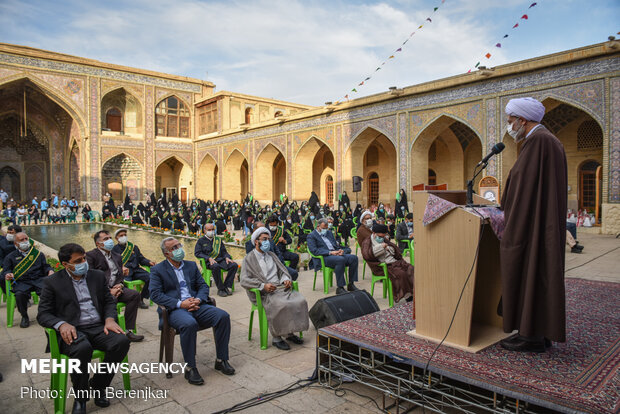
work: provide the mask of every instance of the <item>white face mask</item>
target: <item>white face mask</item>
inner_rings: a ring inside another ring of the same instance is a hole
[[[211,238],[213,238],[214,234],[214,231],[212,230],[208,231],[206,231],[206,237]]]
[[[6,240],[9,242],[13,242],[14,240],[15,235],[10,233],[6,234]]]
[[[372,228],[373,221],[372,219],[368,219],[365,221],[365,225],[370,228],[371,226]]]
[[[118,242],[123,245],[127,244],[127,240],[128,240],[127,236],[122,236],[118,238]]]
[[[269,226],[269,230],[272,231],[272,232],[277,230],[277,226]]]
[[[28,240],[22,242],[20,242],[18,248],[23,251],[28,251],[30,248],[30,244]]]
[[[512,124],[510,123],[507,124],[507,132],[514,140],[517,143],[521,141],[522,137],[521,137],[524,133],[525,124],[524,124],[516,131],[514,131],[512,126],[514,122]]]

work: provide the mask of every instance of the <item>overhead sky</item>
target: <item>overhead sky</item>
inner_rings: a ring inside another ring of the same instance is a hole
[[[442,4],[441,0],[348,1],[340,0],[260,0],[256,1],[146,0],[119,1],[49,0],[34,1],[0,0],[0,42],[30,46],[122,65],[205,79],[216,84],[217,90],[226,90],[312,105],[339,100],[347,93],[352,98],[385,91],[391,86],[402,87],[464,73],[480,61],[487,66],[495,66],[605,41],[620,31],[620,0],[538,0],[535,7],[528,9],[533,0],[447,0]],[[420,24],[425,24],[398,53],[394,52]],[[396,57],[390,60],[375,74],[375,69],[392,54]],[[373,78],[360,87],[356,86],[370,74]],[[483,57],[488,51],[492,54],[490,60]],[[526,13],[529,20],[520,19]],[[494,47],[500,41],[502,48]],[[349,91],[355,87],[358,94]],[[511,29],[518,22],[519,28]]]

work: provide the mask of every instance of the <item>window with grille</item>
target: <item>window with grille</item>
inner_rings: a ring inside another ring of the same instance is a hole
[[[428,158],[429,156],[429,161],[436,161],[436,142],[433,142],[429,149],[429,153]]]
[[[332,176],[328,175],[325,180],[325,189],[327,198],[326,201],[330,206],[333,206],[334,194],[334,189],[333,180]]]
[[[189,138],[190,121],[189,123],[190,112],[188,106],[175,96],[170,96],[159,103],[155,109],[157,136],[180,137]]]
[[[199,134],[202,135],[217,131],[217,101],[208,105],[206,105],[200,108],[200,113],[199,117],[200,121]]]
[[[369,206],[373,205],[377,205],[379,201],[379,177],[377,173],[370,174],[368,182],[369,182]]]
[[[592,120],[587,120],[582,122],[578,129],[577,137],[578,145],[578,150],[598,149],[602,149],[603,143],[603,134],[601,129],[599,125],[596,121]]]

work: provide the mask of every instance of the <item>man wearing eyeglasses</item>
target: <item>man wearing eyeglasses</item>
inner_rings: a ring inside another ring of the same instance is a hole
[[[155,266],[151,268],[151,283],[150,287],[151,299],[156,303],[165,307],[169,313],[169,325],[180,332],[180,339],[183,356],[189,368],[185,373],[185,377],[191,385],[201,385],[205,382],[198,372],[195,358],[197,334],[199,328],[213,328],[214,332],[217,358],[215,364],[215,369],[221,371],[226,375],[232,375],[236,372],[229,363],[228,347],[231,327],[229,314],[223,310],[209,304],[209,288],[203,279],[195,262],[183,260],[185,256],[185,252],[181,243],[173,237],[168,237],[161,242],[161,249],[166,259]]]

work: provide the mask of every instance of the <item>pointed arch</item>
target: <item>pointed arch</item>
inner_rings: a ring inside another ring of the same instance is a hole
[[[325,176],[328,175],[335,176],[334,151],[322,140],[313,135],[304,142],[297,152],[294,159],[294,200],[307,200],[312,191],[316,192],[321,203],[333,203],[333,200],[328,200],[324,186]],[[311,174],[310,178],[308,175],[309,171]]]
[[[249,179],[248,162],[245,156],[238,149],[234,149],[227,158],[224,164],[224,172],[223,170],[224,183],[222,187],[222,198],[229,200],[240,200],[244,198],[248,191],[249,187]]]
[[[206,153],[199,165],[196,177],[196,197],[204,200],[217,201],[218,199],[218,183],[219,167],[215,158],[210,153]]]
[[[368,206],[380,201],[387,205],[392,205],[394,197],[398,189],[398,170],[396,146],[384,133],[369,125],[361,131],[349,145],[344,156],[344,171],[345,189],[351,193],[353,189],[352,176],[361,176],[365,181],[360,194],[363,205]],[[371,190],[368,178],[373,173],[377,175]]]
[[[190,105],[177,95],[173,94],[169,94],[160,99],[155,108],[155,117],[156,135],[159,136],[173,137],[190,138],[192,109]]]
[[[123,87],[118,87],[109,91],[101,98],[100,105],[101,116],[100,117],[102,130],[107,130],[121,132],[125,134],[141,134],[143,131],[143,105],[139,98]],[[109,114],[114,110],[119,110],[119,121],[118,126],[110,124],[112,116]]]
[[[180,201],[184,203],[192,197],[191,185],[192,179],[192,169],[189,163],[182,158],[176,155],[172,155],[165,158],[157,165],[155,173],[156,189],[157,195],[165,191],[167,199],[171,198],[174,194],[178,195]]]
[[[16,75],[1,79],[0,80],[0,89],[14,82],[18,82],[23,80],[31,82],[42,90],[49,99],[58,105],[68,113],[78,124],[81,136],[87,136],[88,132],[86,119],[82,115],[81,110],[69,99],[67,99],[53,86],[33,75],[20,73]]]
[[[255,168],[256,185],[254,186],[253,193],[258,201],[264,203],[270,203],[274,200],[279,199],[279,194],[286,193],[286,185],[287,169],[286,160],[283,153],[271,143],[265,146],[256,159]]]
[[[132,200],[137,200],[143,192],[144,184],[144,168],[134,156],[121,151],[108,157],[102,165],[101,173],[102,181],[102,193],[109,192],[115,200],[124,200],[125,196],[129,195]]]
[[[473,169],[477,163],[483,156],[483,149],[482,140],[474,128],[465,121],[450,114],[441,114],[423,128],[416,136],[410,147],[412,185],[428,184],[430,168],[436,173],[437,184],[447,184],[449,189],[455,190],[464,189],[467,181],[473,173]]]

